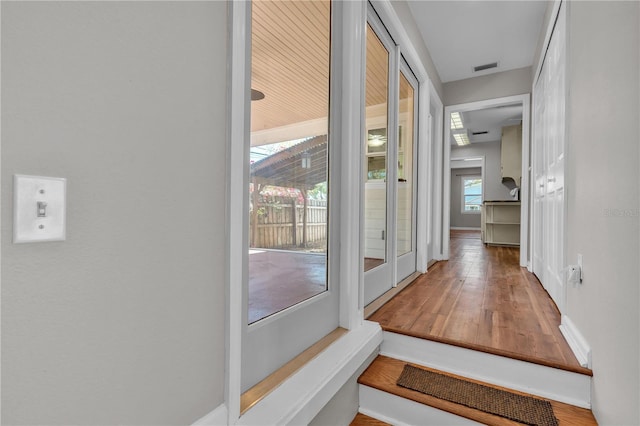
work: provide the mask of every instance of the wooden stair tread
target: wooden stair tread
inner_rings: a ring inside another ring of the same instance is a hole
[[[355,417],[350,424],[350,426],[390,426],[389,424],[368,416],[361,413],[358,413]]]
[[[503,390],[516,394],[539,397],[521,392],[486,383],[418,365],[380,355],[373,362],[358,379],[358,383],[451,413],[466,418],[489,425],[516,425],[521,424],[511,420],[451,402],[398,386],[396,382],[406,364],[447,375],[468,381]],[[560,426],[585,425],[598,425],[590,410],[555,401],[549,399]]]

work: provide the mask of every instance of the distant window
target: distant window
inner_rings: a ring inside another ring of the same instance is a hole
[[[462,213],[480,213],[482,202],[482,179],[478,176],[466,176],[462,178]]]

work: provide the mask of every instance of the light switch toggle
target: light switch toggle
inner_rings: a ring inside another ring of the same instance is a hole
[[[26,243],[52,241],[64,241],[66,237],[66,178],[19,175],[14,175],[14,198],[13,243]]]
[[[37,217],[46,217],[47,215],[46,213],[47,203],[42,201],[38,201],[37,204]]]

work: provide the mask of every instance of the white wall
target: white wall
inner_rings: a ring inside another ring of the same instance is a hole
[[[448,82],[443,84],[443,91],[444,95],[443,102],[445,106],[454,105],[478,101],[523,94],[531,92],[531,67],[521,68],[467,79]]]
[[[2,424],[190,424],[223,402],[224,373],[224,217],[225,177],[226,3],[219,2],[2,2]],[[12,245],[12,175],[16,173],[68,178],[68,229],[66,242]]]
[[[568,46],[569,98],[567,107],[569,131],[566,179],[568,207],[567,227],[568,237],[567,262],[575,262],[578,252],[584,256],[584,282],[579,288],[568,287],[566,312],[586,338],[592,349],[593,365],[593,410],[600,424],[640,424],[639,403],[640,399],[639,272],[640,197],[638,192],[639,130],[639,32],[640,4],[636,2],[568,2]]]

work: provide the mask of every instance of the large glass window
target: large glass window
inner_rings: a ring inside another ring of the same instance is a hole
[[[388,118],[388,110],[389,52],[369,24],[367,30],[366,75],[366,118],[367,136],[365,142],[366,161],[364,221],[365,240],[364,245],[364,271],[370,270],[386,262],[387,212],[387,169],[388,147],[387,140]]]
[[[397,253],[398,257],[412,251],[413,217],[414,153],[414,89],[401,70],[400,74],[399,113],[398,156],[397,175],[398,179],[397,194]]]
[[[321,293],[327,290],[328,220],[328,149],[330,141],[328,124],[331,20],[330,1],[257,1],[252,3],[251,137],[249,198],[250,202],[249,239],[248,323],[253,323]]]

